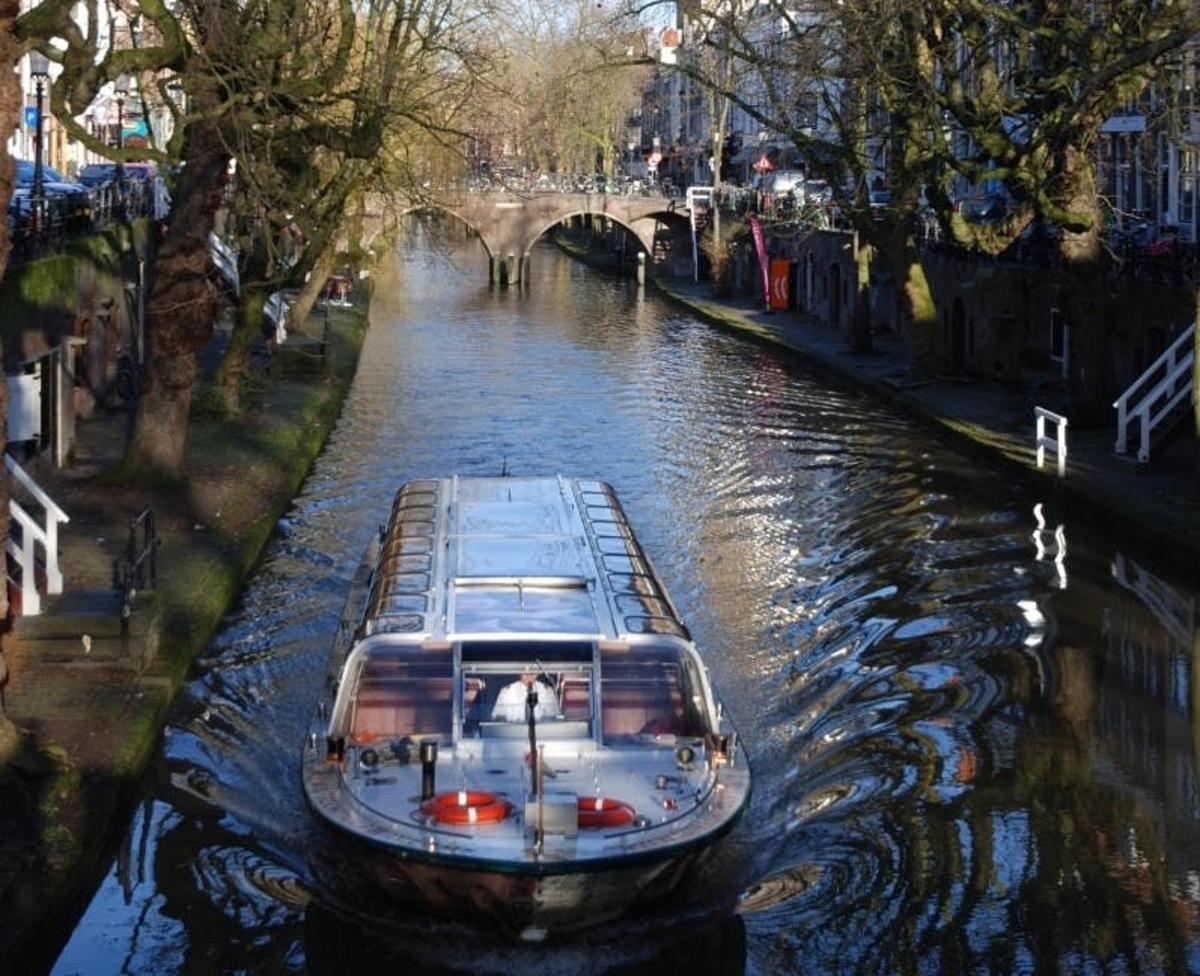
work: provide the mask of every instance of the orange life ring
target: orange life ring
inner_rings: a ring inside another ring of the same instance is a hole
[[[497,822],[507,818],[513,806],[493,792],[464,790],[438,794],[421,805],[421,812],[439,822],[459,825]]]
[[[634,809],[628,804],[615,799],[596,797],[579,797],[577,802],[578,812],[578,826],[583,829],[607,828],[627,826],[633,822],[635,815]]]

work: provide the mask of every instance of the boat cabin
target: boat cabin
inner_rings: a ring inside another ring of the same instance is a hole
[[[700,738],[717,727],[716,716],[705,670],[686,630],[629,526],[612,489],[603,483],[550,478],[412,481],[397,494],[388,526],[381,533],[379,556],[355,639],[346,657],[329,733],[343,745],[431,739],[453,746],[478,739],[526,741],[531,690],[537,697],[534,716],[538,741],[572,740],[606,747],[651,739]]]
[[[536,693],[535,721],[539,740],[583,739],[610,746],[647,736],[702,737],[707,730],[703,689],[696,662],[682,649],[669,643],[632,646],[617,642],[559,642],[531,646],[528,642],[472,641],[427,645],[370,640],[358,647],[344,674],[346,713],[335,716],[334,728],[359,746],[382,740],[433,738],[450,745],[465,739],[525,738],[529,689]]]

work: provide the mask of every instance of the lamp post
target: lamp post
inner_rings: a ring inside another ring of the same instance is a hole
[[[129,80],[127,75],[122,74],[114,81],[114,95],[117,105],[117,137],[116,142],[118,150],[123,150],[124,103],[129,89]],[[119,220],[124,220],[126,216],[125,209],[125,173],[122,156],[118,155],[115,172],[117,188],[117,211]]]
[[[48,59],[38,51],[30,53],[30,73],[35,85],[36,106],[35,151],[33,183],[31,195],[31,205],[35,237],[39,242],[44,232],[46,211],[44,189],[43,158],[43,113],[44,87],[50,76]]]

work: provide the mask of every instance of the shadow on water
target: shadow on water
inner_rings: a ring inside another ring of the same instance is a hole
[[[612,976],[654,976],[666,972],[685,972],[699,976],[728,976],[744,972],[746,963],[746,934],[741,918],[736,915],[696,916],[668,919],[660,913],[591,931],[587,936],[543,946],[501,942],[478,929],[439,920],[413,919],[403,926],[393,921],[366,925],[358,915],[352,919],[313,900],[305,913],[304,933],[308,972],[317,976],[339,976],[347,972],[362,971],[481,976],[532,972],[569,976],[590,973]]]

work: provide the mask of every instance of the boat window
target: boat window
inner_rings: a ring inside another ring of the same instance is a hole
[[[452,720],[453,665],[450,653],[416,648],[401,653],[375,652],[365,662],[356,691],[351,728],[352,740],[360,743],[414,736],[449,736]]]
[[[503,724],[525,726],[528,691],[532,682],[538,694],[536,718],[540,734],[553,735],[553,725],[573,728],[572,735],[588,736],[592,714],[591,669],[548,670],[511,665],[504,669],[475,670],[464,666],[463,680],[463,737],[505,737],[511,733],[496,727]]]
[[[565,662],[591,663],[593,654],[593,644],[589,641],[572,641],[562,640],[532,641],[474,640],[461,643],[462,662],[486,662],[503,663],[526,660],[543,666],[550,670],[559,670],[550,665]]]
[[[669,734],[687,737],[699,737],[705,733],[705,724],[699,702],[700,689],[699,680],[690,663],[677,649],[669,647],[602,649],[601,693],[603,734],[606,743],[639,736]]]
[[[631,633],[640,634],[658,634],[684,637],[688,636],[686,629],[673,618],[646,616],[626,616],[624,619],[627,630]]]
[[[597,538],[596,543],[597,547],[602,554],[609,555],[628,555],[634,557],[639,557],[643,554],[640,547],[634,538],[618,535],[611,536],[601,536]]]

